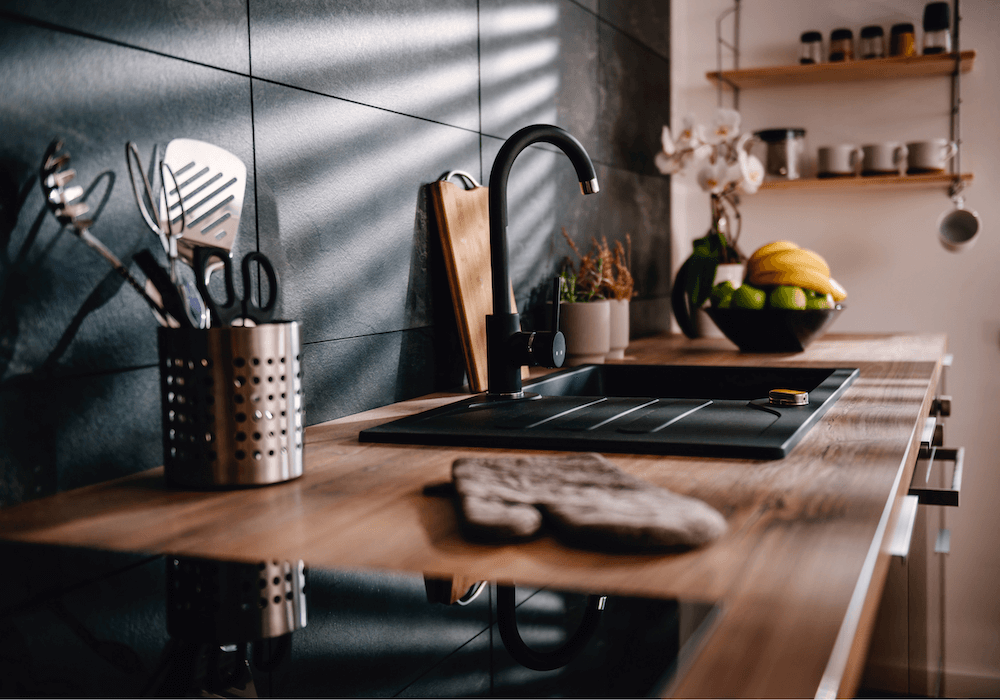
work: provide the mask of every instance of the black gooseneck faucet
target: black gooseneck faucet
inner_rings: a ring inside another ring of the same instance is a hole
[[[520,330],[519,314],[512,313],[509,294],[511,283],[507,239],[507,181],[512,164],[523,149],[536,142],[546,142],[559,148],[571,161],[576,171],[583,195],[599,192],[595,169],[588,154],[578,140],[561,128],[550,125],[534,125],[523,128],[511,136],[501,148],[494,162],[489,183],[489,208],[493,314],[486,318],[487,343],[488,395],[492,398],[523,398],[520,369],[523,365],[561,367],[565,357],[565,341],[558,327],[559,303],[559,278],[554,282],[551,330],[528,333]]]

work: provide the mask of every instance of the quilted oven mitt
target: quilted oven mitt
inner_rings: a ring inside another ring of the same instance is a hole
[[[593,549],[618,550],[649,550],[699,546],[714,541],[726,531],[726,521],[720,513],[702,501],[659,488],[623,472],[599,454],[585,453],[566,456],[494,457],[459,458],[453,463],[452,473],[458,508],[466,536],[482,541],[506,541],[526,538],[538,534],[545,524],[551,525],[557,535],[572,545]]]

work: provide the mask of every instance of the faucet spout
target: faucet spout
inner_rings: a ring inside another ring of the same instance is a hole
[[[513,397],[524,396],[521,389],[520,366],[524,364],[544,364],[531,354],[535,334],[522,340],[518,314],[512,312],[509,293],[511,284],[507,238],[507,182],[514,160],[526,147],[539,142],[552,144],[564,152],[574,166],[583,194],[594,194],[600,190],[592,161],[579,141],[563,129],[550,125],[534,125],[523,128],[511,136],[501,148],[494,162],[489,183],[489,208],[493,315],[487,318],[487,337],[489,394],[494,396]],[[557,358],[546,361],[545,366],[561,366],[563,354],[556,352]],[[510,348],[527,347],[528,358]],[[558,337],[556,347],[563,341],[556,327],[550,333]],[[552,303],[559,304],[558,296]]]

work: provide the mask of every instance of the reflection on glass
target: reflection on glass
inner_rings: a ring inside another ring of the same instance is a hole
[[[608,697],[661,695],[668,690],[711,627],[717,608],[707,603],[617,595],[598,595],[523,586],[510,587],[517,633],[531,651],[544,658],[576,638],[570,653],[549,670],[535,671],[518,662],[502,641],[498,623],[504,587],[491,583],[463,605],[449,602],[480,586],[466,579],[370,571],[310,570],[307,590],[302,562],[242,564],[179,558],[167,558],[167,622],[171,638],[162,666],[150,683],[150,694],[170,695],[206,690],[246,696],[250,691],[275,696],[364,697],[398,695],[430,697]],[[579,632],[590,605],[593,629]],[[305,595],[309,595],[309,625],[305,626]]]

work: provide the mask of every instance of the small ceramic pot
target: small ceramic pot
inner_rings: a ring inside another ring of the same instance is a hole
[[[596,300],[598,301],[570,303],[560,302],[560,329],[565,337],[567,349],[565,366],[575,366],[583,364],[603,364],[607,355],[611,351],[610,336],[610,304],[608,300]]]
[[[624,359],[624,353],[629,343],[629,299],[613,299],[609,300],[610,317],[610,350],[605,359],[616,360]]]

